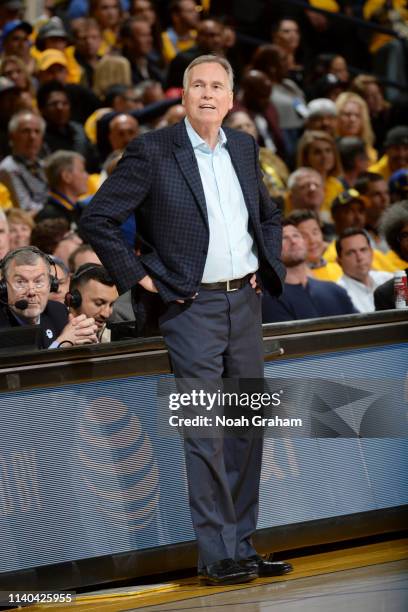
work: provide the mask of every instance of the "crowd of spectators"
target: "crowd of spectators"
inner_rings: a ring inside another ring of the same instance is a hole
[[[184,69],[200,54],[225,56],[233,66],[236,80],[233,107],[224,124],[252,135],[259,145],[259,157],[266,188],[281,208],[284,224],[282,257],[288,272],[282,297],[264,296],[264,322],[280,321],[369,311],[394,306],[389,293],[394,271],[408,269],[408,26],[408,9],[402,0],[286,0],[239,2],[203,0],[46,0],[38,17],[28,22],[23,0],[0,0],[0,260],[14,249],[30,245],[53,257],[53,271],[60,288],[49,297],[63,303],[76,316],[83,313],[64,294],[80,290],[87,280],[100,285],[109,306],[97,320],[98,326],[111,314],[117,295],[90,246],[82,244],[79,228],[80,214],[104,180],[113,172],[129,142],[147,131],[161,129],[183,120],[182,91]],[[121,226],[127,243],[137,251],[137,227],[133,217]],[[75,274],[84,264],[94,266],[79,282]],[[385,282],[386,299],[375,299],[374,292],[382,297]]]

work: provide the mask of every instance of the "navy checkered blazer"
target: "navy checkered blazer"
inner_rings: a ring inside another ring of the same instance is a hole
[[[102,185],[82,215],[80,229],[85,238],[90,242],[122,293],[128,290],[147,274],[151,275],[164,302],[191,297],[198,291],[207,255],[209,232],[205,198],[197,163],[184,121],[171,127],[150,132],[133,140],[113,173]],[[257,147],[253,138],[242,132],[225,128],[228,149],[242,189],[249,214],[250,228],[257,245],[263,282],[274,295],[281,294],[285,268],[280,261],[281,243],[280,211],[270,198],[264,186],[259,168]],[[125,243],[120,232],[120,226],[133,212],[136,217],[136,227],[142,242],[141,255],[137,256]]]

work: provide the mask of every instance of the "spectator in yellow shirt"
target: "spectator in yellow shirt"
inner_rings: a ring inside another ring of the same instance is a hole
[[[163,52],[164,60],[168,63],[180,52],[187,51],[195,45],[196,41],[196,30],[199,20],[199,15],[198,8],[194,0],[173,0],[170,4],[169,10],[172,24],[167,30],[162,33]]]
[[[408,168],[408,126],[396,126],[387,132],[385,143],[385,155],[375,164],[369,167],[369,171],[381,174],[388,181],[393,173],[399,170]]]

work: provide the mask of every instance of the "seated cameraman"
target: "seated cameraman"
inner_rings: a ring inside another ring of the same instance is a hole
[[[76,316],[68,315],[66,307],[62,304],[48,299],[51,292],[58,292],[58,280],[51,273],[52,260],[36,247],[29,246],[19,248],[12,251],[1,261],[2,280],[0,282],[0,328],[40,324],[41,334],[38,348],[53,348],[66,347],[97,342],[95,320],[84,315]]]
[[[110,331],[106,329],[106,324],[112,313],[114,303],[118,297],[118,291],[113,281],[105,268],[101,265],[91,263],[87,263],[80,266],[71,278],[70,287],[69,291],[66,296],[65,302],[69,309],[69,312],[76,316],[83,316],[92,317],[97,327],[97,336],[100,342],[110,342]]]

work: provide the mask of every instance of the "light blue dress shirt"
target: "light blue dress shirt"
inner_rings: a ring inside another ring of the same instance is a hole
[[[238,279],[256,271],[258,267],[258,259],[256,246],[248,228],[248,213],[241,187],[226,146],[227,139],[224,131],[220,128],[219,141],[213,151],[209,146],[193,128],[186,117],[185,122],[188,135],[192,145],[197,162],[205,196],[209,226],[209,246],[202,279],[202,283],[210,283]]]

